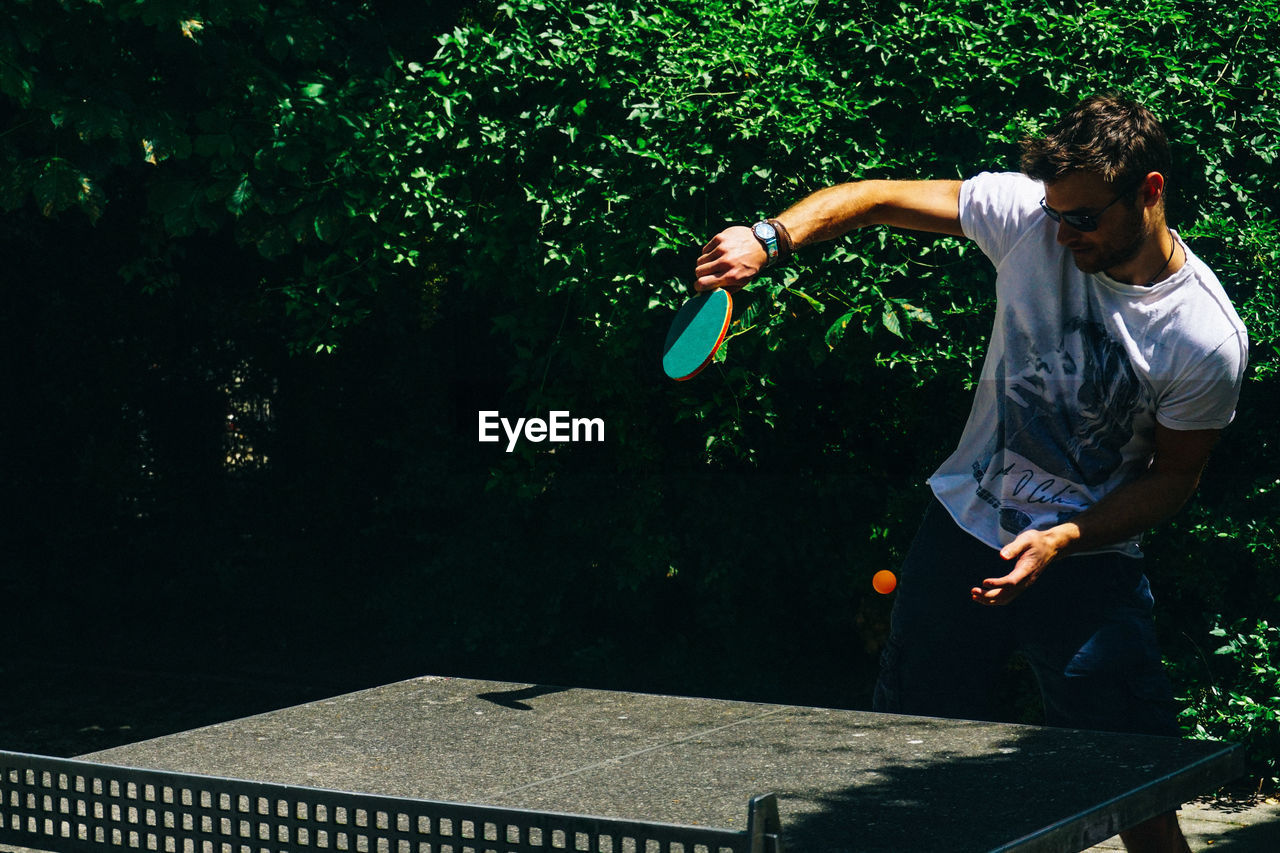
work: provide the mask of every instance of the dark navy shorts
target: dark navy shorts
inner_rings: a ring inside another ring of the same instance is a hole
[[[1163,669],[1152,617],[1153,600],[1140,560],[1113,553],[1064,558],[1049,565],[1034,584],[1007,606],[974,604],[968,592],[986,578],[1006,576],[1011,566],[996,551],[960,528],[936,499],[930,505],[900,572],[888,643],[884,651],[872,708],[882,712],[981,720],[994,719],[993,695],[996,682],[1012,654],[1022,654],[1036,674],[1049,726],[1176,736],[1179,732],[1171,685]]]

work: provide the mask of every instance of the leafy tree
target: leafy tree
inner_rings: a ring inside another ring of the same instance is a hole
[[[103,261],[116,264],[122,280],[151,291],[180,285],[187,247],[209,235],[234,234],[237,243],[274,262],[268,269],[248,258],[246,276],[227,275],[233,301],[290,317],[286,330],[297,346],[331,347],[337,330],[369,315],[371,295],[382,285],[417,288],[430,315],[432,278],[412,270],[414,227],[382,208],[394,158],[370,139],[370,128],[390,101],[399,74],[388,13],[372,4],[298,0],[282,3],[224,0],[197,3],[64,0],[56,4],[18,1],[0,33],[0,90],[7,98],[9,121],[0,142],[0,208],[62,218],[77,213],[119,236],[130,231],[129,245]]]

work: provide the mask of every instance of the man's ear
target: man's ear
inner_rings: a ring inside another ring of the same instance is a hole
[[[1146,177],[1140,187],[1143,205],[1150,208],[1160,202],[1163,198],[1165,183],[1164,177],[1160,172],[1152,171]]]

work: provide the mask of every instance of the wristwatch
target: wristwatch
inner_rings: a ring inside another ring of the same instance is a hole
[[[767,258],[765,266],[773,264],[779,258],[779,241],[777,229],[767,221],[759,221],[752,226],[752,231],[755,237],[760,241],[766,252]]]

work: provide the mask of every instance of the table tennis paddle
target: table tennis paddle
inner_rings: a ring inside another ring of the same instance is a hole
[[[696,376],[713,358],[724,338],[730,324],[732,312],[732,300],[729,292],[723,289],[714,289],[700,294],[685,302],[674,319],[666,337],[662,361],[664,372],[672,379],[683,381]]]

